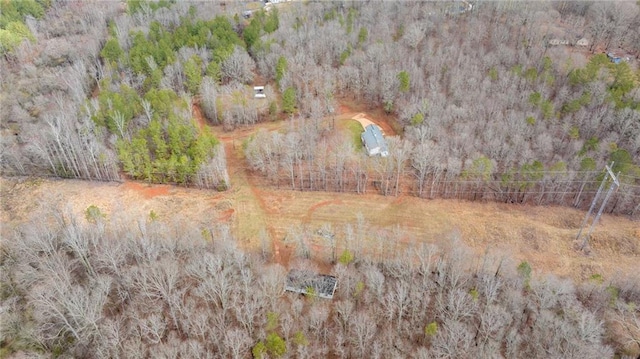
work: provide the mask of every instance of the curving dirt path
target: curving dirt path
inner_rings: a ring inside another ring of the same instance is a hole
[[[373,124],[374,125],[378,127],[383,135],[387,134],[386,133],[384,129],[383,129],[377,124],[368,118],[366,116],[364,113],[359,113],[357,114],[350,119],[352,119],[358,122],[362,125],[364,132],[364,129],[368,126]]]
[[[304,218],[303,216],[302,222],[309,222],[311,219],[314,213],[315,212],[320,208],[333,205],[335,206],[339,206],[343,204],[344,204],[344,202],[338,199],[334,200],[329,200],[320,202],[313,205],[308,209],[306,214]]]
[[[279,129],[284,125],[280,122],[273,122],[261,123],[251,127],[240,127],[232,131],[227,132],[223,131],[221,126],[208,126],[205,122],[198,106],[194,104],[194,114],[199,123],[210,128],[225,148],[227,168],[230,179],[230,188],[225,195],[234,205],[225,219],[230,221],[235,238],[248,247],[257,248],[261,246],[260,237],[264,235],[264,229],[272,245],[273,259],[284,266],[288,265],[291,255],[291,249],[285,246],[282,237],[278,238],[268,219],[269,215],[269,208],[262,197],[259,189],[249,174],[242,147],[243,142],[260,129],[264,129],[268,131],[274,131]]]
[[[66,180],[18,179],[0,178],[0,237],[8,239],[16,227],[29,220],[38,220],[43,210],[70,210],[82,219],[87,206],[96,205],[110,218],[119,216],[133,222],[154,212],[160,220],[175,221],[196,231],[221,222],[229,224],[241,247],[254,250],[261,247],[261,238],[265,233],[272,243],[273,259],[286,267],[293,258],[293,248],[283,241],[290,226],[300,226],[313,233],[328,223],[339,234],[361,214],[376,235],[399,238],[398,246],[403,247],[418,242],[446,244],[454,232],[458,233],[465,244],[481,256],[488,248],[494,253],[502,253],[513,262],[528,261],[537,272],[549,272],[576,279],[586,279],[595,274],[608,278],[620,273],[640,273],[640,228],[637,223],[623,217],[604,215],[593,235],[592,254],[588,257],[574,250],[572,242],[584,217],[584,212],[562,207],[540,207],[445,200],[424,200],[410,196],[388,197],[372,194],[363,195],[343,193],[305,192],[278,189],[260,186],[259,178],[248,172],[241,142],[261,128],[274,132],[286,126],[286,121],[264,123],[227,132],[218,127],[211,127],[226,149],[228,171],[231,178],[231,188],[226,192],[162,185],[148,185],[140,182],[110,183]],[[364,112],[342,107],[335,119],[350,119]],[[317,252],[323,251],[316,243],[311,246]],[[379,125],[390,125],[385,119]]]
[[[314,233],[328,223],[337,235],[342,242],[347,225],[355,226],[360,213],[374,235],[401,239],[389,253],[395,253],[414,242],[446,245],[453,234],[458,234],[462,242],[481,257],[486,250],[510,259],[510,268],[515,268],[520,261],[527,260],[536,272],[549,272],[581,280],[598,273],[607,279],[620,274],[640,274],[640,228],[637,223],[623,217],[603,215],[593,235],[591,255],[587,256],[574,250],[573,243],[585,212],[563,207],[541,207],[446,200],[424,200],[409,196],[391,197],[369,194],[306,192],[261,188],[253,182],[239,163],[230,156],[230,173],[236,185],[226,192],[169,186],[153,186],[66,180],[16,179],[0,178],[0,196],[2,203],[0,214],[0,237],[11,238],[12,233],[20,224],[30,220],[43,220],[41,214],[57,210],[70,211],[82,220],[85,209],[94,204],[110,219],[117,217],[136,225],[137,220],[147,218],[152,210],[161,221],[176,222],[195,233],[221,222],[229,223],[240,247],[255,250],[261,247],[260,237],[265,228],[273,246],[274,260],[286,267],[292,259],[292,244],[286,245],[283,240],[291,226],[299,226]],[[326,253],[327,248],[313,247],[316,253]],[[229,143],[225,145],[232,155],[234,146]]]
[[[359,104],[345,100],[341,100],[336,118],[336,119],[341,120],[353,119],[361,123],[364,127],[372,123],[377,125],[381,130],[381,132],[387,136],[395,136],[399,134],[392,125],[393,117],[380,109],[369,109]]]

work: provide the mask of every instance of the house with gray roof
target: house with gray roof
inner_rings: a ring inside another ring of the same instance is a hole
[[[369,156],[379,155],[386,158],[389,154],[387,145],[385,140],[378,126],[374,124],[371,124],[365,127],[365,131],[361,135],[361,139],[366,150]]]

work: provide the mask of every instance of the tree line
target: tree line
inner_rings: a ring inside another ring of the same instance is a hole
[[[362,181],[374,182],[383,194],[395,194],[394,182],[404,183],[393,175],[405,173],[414,184],[407,188],[418,195],[483,199],[494,198],[507,202],[561,203],[587,206],[591,198],[583,195],[595,192],[601,174],[586,172],[602,170],[607,163],[614,162],[625,184],[609,211],[638,215],[640,141],[639,74],[626,63],[612,64],[603,53],[590,56],[585,64],[573,65],[571,50],[546,46],[551,35],[545,24],[556,20],[566,28],[566,35],[581,34],[599,43],[597,27],[605,13],[617,18],[606,41],[609,46],[620,46],[632,53],[638,52],[636,24],[640,21],[640,11],[636,4],[588,3],[581,8],[566,4],[483,4],[470,13],[453,15],[438,4],[420,3],[378,5],[326,3],[302,5],[280,15],[280,27],[263,41],[272,39],[281,45],[253,52],[260,72],[276,80],[281,90],[295,89],[298,115],[314,123],[331,114],[336,96],[343,96],[383,109],[396,117],[411,151],[402,150],[388,159],[361,159],[359,153],[336,155],[345,147],[317,128],[306,130],[304,120],[280,141],[275,134],[269,144],[250,144],[250,152],[262,155],[249,165],[268,176],[273,183],[291,182],[291,188],[344,190],[344,178],[350,178],[349,191],[362,191]],[[335,185],[317,185],[316,177],[331,174]],[[276,176],[275,162],[284,170]],[[349,158],[348,171],[342,168]],[[270,162],[270,175],[264,166]]]
[[[12,238],[4,243],[1,260],[2,304],[0,340],[4,354],[72,356],[89,358],[130,357],[268,358],[361,357],[383,358],[388,357],[555,357],[578,358],[628,357],[640,354],[639,329],[640,288],[635,277],[605,280],[595,272],[584,284],[539,273],[526,262],[517,263],[497,254],[473,255],[454,234],[444,245],[419,244],[399,247],[401,233],[383,234],[361,218],[339,231],[326,227],[321,232],[326,241],[334,241],[328,256],[304,249],[304,238],[313,234],[293,227],[285,239],[296,248],[290,267],[317,273],[319,260],[339,282],[333,301],[320,299],[310,291],[303,295],[283,292],[286,269],[272,260],[270,244],[260,254],[240,251],[224,225],[189,225],[180,219],[128,218],[126,213],[105,213],[91,205],[82,217],[63,209],[46,210],[17,230]]]
[[[6,98],[9,111],[2,114],[7,118],[3,140],[3,173],[38,174],[105,180],[119,180],[121,171],[132,178],[155,182],[185,183],[224,189],[228,184],[223,151],[212,134],[206,130],[201,131],[193,121],[192,106],[206,68],[213,77],[227,76],[229,65],[221,60],[235,55],[234,46],[244,45],[227,19],[220,16],[210,21],[192,23],[193,9],[168,2],[155,3],[130,2],[127,13],[119,13],[118,6],[86,7],[81,4],[56,3],[35,28],[45,30],[38,33],[36,44],[24,43],[5,56],[3,64],[11,75],[9,83],[15,82],[21,90]],[[68,11],[83,27],[76,28],[64,23]],[[94,16],[101,16],[98,27],[90,28],[81,22],[89,18],[94,23]],[[43,81],[42,76],[32,84],[26,80],[43,72],[45,80],[49,71],[51,80]],[[210,52],[204,56],[206,63],[201,60],[196,49],[207,52],[203,42],[207,42]],[[86,46],[74,50],[70,47],[71,40]],[[30,94],[26,101],[20,99],[19,93]],[[35,60],[29,57],[33,48],[37,49]],[[145,31],[132,31],[139,24]],[[69,27],[65,30],[55,26],[59,24]],[[212,56],[219,59],[208,64]],[[173,4],[177,7],[167,14]],[[58,56],[52,47],[63,54]],[[154,13],[161,20],[153,20]],[[50,131],[38,131],[46,127]]]
[[[404,189],[425,197],[494,198],[508,202],[569,203],[584,206],[599,176],[573,173],[598,170],[614,160],[625,186],[609,210],[637,215],[640,144],[638,73],[626,64],[611,65],[603,54],[592,55],[586,64],[574,65],[564,49],[545,46],[551,36],[579,34],[589,38],[594,46],[620,47],[637,53],[639,10],[633,3],[542,3],[513,5],[485,4],[458,16],[441,4],[419,3],[367,5],[332,3],[291,4],[285,12],[256,10],[248,21],[239,16],[243,8],[219,4],[129,1],[125,14],[113,5],[92,8],[76,4],[55,3],[40,20],[30,18],[36,43],[24,42],[5,55],[1,64],[19,89],[4,97],[2,163],[6,173],[44,173],[81,178],[117,179],[120,171],[140,180],[187,182],[222,153],[192,122],[191,104],[199,103],[209,123],[229,129],[277,117],[281,113],[309,120],[316,125],[337,111],[336,98],[346,96],[393,114],[404,133],[400,148],[412,147],[392,160],[353,159],[358,155],[312,154],[335,139],[305,131],[303,140],[290,136],[289,143],[317,141],[292,154],[277,153],[282,169],[274,183],[289,181],[294,188],[365,191],[369,184],[386,195],[400,192],[404,174],[416,182]],[[269,101],[257,106],[247,89],[257,73],[275,86],[267,86]],[[226,176],[222,171],[206,174],[220,184]],[[77,16],[77,26],[70,26],[66,10]],[[544,25],[556,20],[561,31]],[[86,45],[77,49],[70,47],[71,40]],[[326,168],[327,157],[333,157],[334,168]],[[565,173],[539,176],[538,171]],[[278,151],[288,151],[288,146],[277,145]],[[170,141],[180,136],[186,144]],[[170,143],[169,151],[160,142]]]
[[[266,185],[291,190],[351,192],[360,193],[376,193],[387,195],[409,194],[424,198],[450,198],[478,201],[497,201],[507,203],[530,203],[538,205],[554,204],[588,208],[602,181],[604,169],[598,169],[592,159],[583,160],[579,171],[571,171],[563,161],[547,167],[539,161],[524,164],[519,168],[503,173],[495,171],[496,161],[483,156],[463,164],[459,162],[448,162],[446,157],[439,157],[436,145],[432,142],[416,145],[408,138],[386,137],[390,154],[387,158],[367,156],[358,138],[354,140],[327,127],[319,128],[309,120],[297,119],[291,121],[285,133],[259,131],[244,143],[244,151],[249,171],[263,178]],[[607,211],[637,216],[640,210],[638,202],[640,188],[637,184],[640,178],[629,154],[622,149],[613,154],[614,163],[613,172],[622,174],[618,177],[622,184],[607,206]]]
[[[111,147],[101,140],[98,126],[81,110],[95,80],[93,73],[99,60],[101,41],[105,36],[105,23],[118,12],[117,3],[102,3],[92,7],[82,3],[65,3],[42,1],[3,1],[3,16],[16,16],[28,26],[33,41],[21,41],[8,51],[3,52],[0,64],[3,74],[2,89],[2,140],[0,144],[2,155],[1,166],[3,173],[26,175],[40,174],[103,180],[119,180],[117,156]],[[15,6],[17,13],[11,11]]]

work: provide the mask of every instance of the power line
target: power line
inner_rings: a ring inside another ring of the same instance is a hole
[[[624,183],[623,184],[622,182],[621,187],[625,187],[640,188],[640,185],[636,185]]]
[[[576,240],[580,240],[584,226],[586,225],[598,201],[606,182],[609,176],[612,180],[610,186],[595,217],[592,222],[588,232],[583,241],[580,247],[580,250],[584,250],[588,244],[589,239],[610,197],[614,190],[618,188],[620,185],[619,181],[616,175],[612,172],[611,168],[615,162],[612,162],[610,166],[606,166],[606,172],[598,191],[593,199],[589,209],[583,221],[577,236]]]
[[[640,180],[640,177],[637,176],[633,176],[625,174],[621,174],[619,177],[625,178],[629,178],[637,180]]]

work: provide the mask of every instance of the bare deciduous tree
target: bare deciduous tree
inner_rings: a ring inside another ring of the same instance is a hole
[[[253,79],[253,71],[255,68],[255,62],[244,49],[236,46],[232,54],[228,58],[224,60],[221,66],[221,70],[222,76],[225,81],[236,81],[242,83],[250,83]]]

